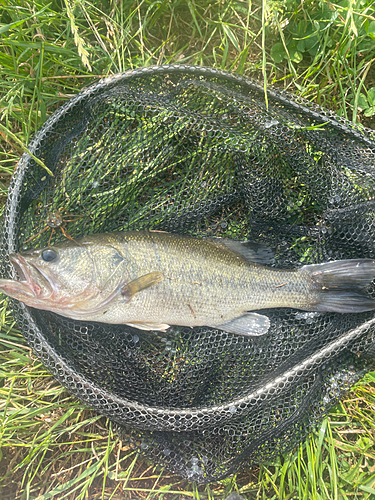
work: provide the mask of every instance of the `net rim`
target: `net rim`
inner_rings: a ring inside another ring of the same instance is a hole
[[[319,363],[319,357],[326,362],[338,346],[342,346],[359,337],[366,329],[375,325],[375,318],[340,337],[334,342],[284,374],[275,378],[262,388],[251,392],[247,395],[222,404],[208,407],[165,409],[158,407],[144,405],[121,398],[105,391],[90,380],[79,374],[79,383],[90,389],[91,392],[129,410],[146,412],[155,423],[151,424],[161,430],[175,430],[176,426],[166,421],[166,417],[187,417],[191,420],[190,429],[206,429],[215,424],[239,417],[251,407],[250,402],[255,399],[261,400],[266,391],[280,391],[289,377],[301,371],[306,377]],[[54,112],[43,125],[29,145],[29,150],[34,154],[48,132],[69,109],[88,98],[125,82],[129,79],[147,75],[171,73],[185,73],[206,76],[215,76],[246,85],[262,94],[264,91],[263,87],[246,77],[222,70],[200,66],[178,65],[153,66],[131,70],[104,78],[83,89]],[[19,162],[10,189],[5,211],[7,220],[3,232],[7,234],[6,242],[8,253],[16,252],[17,218],[17,209],[24,177],[31,166],[32,157],[24,152]],[[338,129],[351,134],[374,147],[375,145],[371,138],[365,135],[366,129],[360,128],[343,119],[339,121],[318,112],[319,106],[309,107],[309,102],[299,98],[303,104],[288,99],[288,94],[269,88],[267,92],[269,98],[292,105],[311,115],[321,122],[328,121]],[[41,346],[49,353],[49,358],[55,356],[54,365],[57,369],[54,375],[61,383],[58,372],[59,367],[63,368],[68,376],[77,376],[77,372],[56,351],[43,335],[42,331],[30,313],[29,308],[20,302],[19,306],[24,318],[29,322],[37,336]],[[109,414],[113,420],[123,422],[113,414],[113,408],[106,412],[101,405],[100,412]],[[16,278],[16,271],[12,267],[12,277]],[[70,386],[62,384],[78,396]],[[193,418],[199,416],[199,423]],[[225,415],[217,416],[219,411]],[[49,364],[44,358],[43,363]],[[94,401],[89,402],[95,407]],[[149,427],[150,421],[145,426]]]
[[[213,424],[222,425],[233,419],[237,419],[252,411],[254,406],[266,404],[268,400],[280,395],[288,384],[292,383],[294,377],[305,378],[311,375],[317,367],[328,362],[337,355],[337,351],[341,352],[349,344],[365,333],[369,329],[375,327],[375,317],[339,337],[333,342],[321,349],[281,375],[279,375],[262,387],[243,396],[222,404],[208,407],[176,408],[163,408],[145,405],[113,395],[86,378],[82,375],[77,376],[77,371],[72,368],[69,362],[63,360],[40,332],[38,327],[25,305],[25,312],[34,328],[38,330],[38,337],[43,345],[48,346],[48,350],[55,358],[54,366],[58,369],[54,376],[66,387],[58,373],[59,368],[64,370],[64,376],[75,378],[79,384],[89,388],[95,394],[123,410],[146,413],[148,417],[146,424],[142,425],[132,422],[134,428],[146,428],[154,427],[161,431],[170,431],[181,430],[179,426],[164,419],[171,418],[174,422],[181,417],[191,421],[184,425],[184,431],[210,429]],[[113,420],[119,423],[129,423],[128,419],[123,420],[112,413],[113,409],[106,410],[101,407],[101,414],[107,414]],[[68,389],[80,399],[79,393],[70,388]]]

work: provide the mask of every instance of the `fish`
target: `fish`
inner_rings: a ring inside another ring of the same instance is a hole
[[[68,240],[56,245],[12,254],[9,257],[20,279],[0,279],[0,291],[30,307],[50,311],[74,320],[126,325],[143,330],[165,331],[172,325],[191,327],[203,326],[245,336],[262,336],[270,330],[270,318],[262,313],[262,309],[288,308],[318,312],[358,313],[375,309],[375,301],[366,290],[375,278],[375,261],[370,259],[352,259],[306,265],[290,270],[279,269],[264,265],[270,254],[262,245],[222,238],[201,238],[158,231],[128,231],[89,235],[72,241]]]

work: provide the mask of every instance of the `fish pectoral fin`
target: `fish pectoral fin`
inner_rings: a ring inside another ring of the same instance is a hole
[[[142,276],[132,281],[121,287],[121,294],[126,298],[128,302],[133,298],[135,294],[156,284],[160,282],[164,277],[164,273],[159,271],[155,271]]]
[[[124,323],[127,325],[141,330],[152,331],[152,330],[165,332],[170,326],[171,325],[165,324],[157,324],[138,322],[135,322],[131,323]]]
[[[79,315],[83,320],[84,318],[100,312],[107,307],[110,302],[120,293],[125,297],[127,303],[132,299],[137,292],[154,285],[163,279],[163,272],[152,272],[142,276],[126,284],[122,283],[118,286],[103,300],[94,306],[90,304],[90,300],[98,296],[98,293],[95,293],[90,296],[85,297],[82,301],[75,303],[72,307],[75,311],[75,315],[79,314]],[[160,326],[164,327],[167,325],[162,325]],[[146,328],[150,330],[154,328]]]
[[[211,326],[227,332],[247,336],[261,336],[267,333],[269,329],[270,325],[270,321],[267,316],[254,313],[245,313],[244,315],[217,325],[211,325]]]

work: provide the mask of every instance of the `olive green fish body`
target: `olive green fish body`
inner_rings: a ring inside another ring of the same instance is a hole
[[[288,271],[273,269],[252,262],[251,250],[241,243],[218,239],[213,241],[158,232],[133,231],[121,233],[108,233],[83,237],[75,243],[70,241],[49,248],[12,255],[11,259],[20,274],[21,281],[0,280],[0,288],[6,293],[33,307],[52,311],[73,319],[118,324],[127,324],[144,330],[164,330],[171,325],[217,327],[226,331],[248,335],[262,335],[268,331],[270,324],[267,316],[250,311],[272,308],[288,307],[310,311],[357,312],[374,309],[375,302],[363,292],[375,275],[375,262],[368,259],[341,261],[308,266]]]
[[[250,264],[242,256],[219,244],[198,239],[177,237],[166,233],[119,233],[113,236],[112,246],[115,250],[112,259],[119,262],[118,268],[112,276],[112,286],[120,282],[126,268],[125,282],[130,282],[151,272],[160,271],[164,278],[155,286],[148,288],[137,294],[125,305],[126,300],[120,293],[117,297],[113,309],[100,312],[95,320],[99,321],[100,314],[111,315],[111,322],[120,322],[121,316],[126,316],[126,322],[149,321],[151,317],[153,322],[194,326],[216,324],[235,318],[250,310],[290,306],[292,300],[294,307],[304,308],[308,307],[310,285],[306,277],[293,271],[278,271]],[[100,275],[105,276],[106,261],[103,261],[103,271]]]

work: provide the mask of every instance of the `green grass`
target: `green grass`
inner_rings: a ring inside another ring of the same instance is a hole
[[[44,122],[63,102],[100,77],[146,65],[178,62],[212,66],[252,76],[267,85],[274,84],[319,103],[354,122],[375,127],[375,12],[372,0],[351,0],[328,2],[289,0],[285,1],[197,0],[135,0],[91,2],[67,0],[51,1],[0,0],[0,205],[4,203],[11,174],[29,141]],[[0,310],[0,495],[4,500],[25,499],[167,499],[221,499],[232,491],[239,491],[246,499],[340,499],[375,498],[375,452],[374,447],[375,397],[374,374],[368,374],[330,414],[318,431],[296,449],[272,462],[219,483],[201,487],[185,482],[143,459],[120,442],[105,419],[87,409],[55,382],[25,344],[4,301]]]

